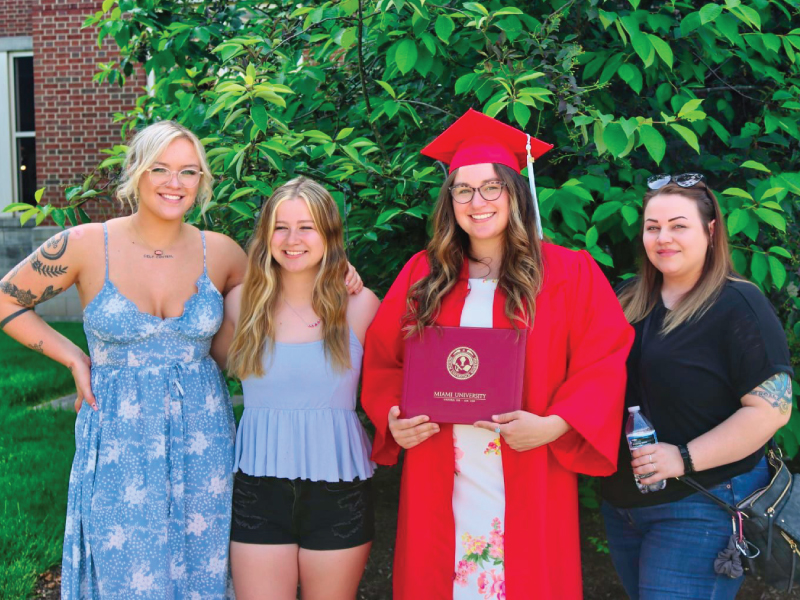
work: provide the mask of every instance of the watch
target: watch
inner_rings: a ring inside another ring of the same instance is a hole
[[[679,451],[683,460],[684,468],[684,475],[689,474],[695,472],[695,470],[690,453],[686,445],[677,445]]]

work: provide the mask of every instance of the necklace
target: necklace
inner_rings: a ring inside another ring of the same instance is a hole
[[[169,254],[165,254],[164,250],[160,249],[154,249],[151,254],[144,254],[143,256],[150,259],[173,258],[173,255]],[[137,227],[131,218],[131,227],[134,233],[143,246],[148,247],[149,245],[144,240],[140,234]],[[170,246],[179,238],[182,232],[182,223],[181,223],[178,235]]]
[[[314,322],[309,324],[288,302],[284,297],[284,302],[297,317],[309,328],[313,328],[319,326],[321,323],[321,318],[319,318]]]

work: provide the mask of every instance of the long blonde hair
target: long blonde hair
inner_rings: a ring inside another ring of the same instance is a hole
[[[535,315],[535,302],[543,282],[543,265],[541,241],[537,234],[531,193],[526,181],[512,169],[504,165],[495,163],[494,168],[499,180],[505,182],[509,201],[509,220],[505,231],[502,263],[500,267],[498,288],[506,292],[505,313],[515,328],[531,326]],[[470,252],[469,236],[456,222],[450,190],[457,173],[455,169],[441,187],[433,217],[434,234],[426,249],[431,272],[412,286],[408,292],[407,311],[404,320],[406,335],[421,334],[424,327],[432,325],[438,316],[443,298],[457,283],[466,257],[478,261]]]
[[[325,354],[336,370],[347,370],[351,365],[349,347],[349,327],[346,318],[348,299],[344,281],[347,268],[347,261],[343,243],[343,227],[336,203],[324,187],[310,179],[298,177],[278,188],[263,205],[260,216],[249,245],[247,270],[244,279],[240,315],[228,356],[228,371],[240,379],[250,376],[264,376],[262,357],[274,351],[275,315],[281,296],[281,269],[271,253],[270,244],[275,228],[277,208],[285,201],[299,199],[306,203],[315,225],[324,242],[324,251],[312,293],[312,308],[321,319]]]
[[[716,197],[703,181],[686,189],[672,182],[656,190],[649,191],[643,198],[643,214],[652,198],[662,195],[678,195],[693,201],[697,207],[706,236],[709,242],[703,267],[700,277],[692,289],[683,296],[672,310],[665,317],[661,334],[665,335],[683,323],[701,317],[714,303],[728,280],[745,281],[735,271],[730,256],[725,223]],[[643,320],[656,307],[663,281],[663,274],[648,260],[642,239],[645,225],[643,216],[640,239],[640,266],[637,279],[620,292],[619,299],[627,319],[632,324]],[[709,227],[714,222],[714,228]]]
[[[123,202],[127,202],[134,211],[138,205],[139,199],[138,191],[140,178],[153,164],[174,140],[183,138],[191,142],[197,154],[202,175],[197,188],[196,201],[203,209],[211,198],[213,191],[213,179],[204,148],[195,134],[185,127],[174,121],[162,121],[150,125],[136,134],[128,149],[123,166],[120,183],[116,191],[117,198]]]

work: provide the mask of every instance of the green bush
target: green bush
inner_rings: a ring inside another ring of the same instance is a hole
[[[443,172],[440,166],[419,155],[420,148],[471,106],[554,143],[556,148],[539,161],[536,171],[546,235],[559,244],[588,250],[613,278],[632,271],[645,179],[652,173],[702,171],[719,196],[732,238],[735,267],[769,293],[789,331],[800,334],[797,261],[800,179],[798,141],[800,18],[793,0],[732,0],[695,7],[695,3],[585,0],[529,2],[427,2],[423,0],[347,0],[319,3],[278,0],[274,3],[159,0],[105,0],[101,11],[86,20],[101,39],[112,37],[120,48],[121,60],[100,65],[96,80],[120,85],[143,66],[156,82],[129,113],[117,115],[123,137],[153,120],[174,118],[201,134],[216,178],[213,202],[203,214],[196,208],[189,220],[246,241],[264,197],[290,177],[303,174],[323,182],[333,193],[345,218],[349,255],[371,287],[383,292],[409,255],[425,245],[426,225]],[[81,186],[66,189],[67,207],[12,206],[24,219],[52,217],[59,224],[87,218],[80,207],[87,202],[107,202],[126,147],[120,142]],[[790,454],[799,450],[800,422],[795,418],[781,437]]]

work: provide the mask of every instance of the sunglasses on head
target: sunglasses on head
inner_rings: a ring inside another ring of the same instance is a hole
[[[697,173],[686,173],[677,175],[665,174],[653,175],[647,179],[647,187],[652,190],[657,190],[665,186],[670,183],[674,183],[683,188],[690,188],[705,180],[704,175]]]

